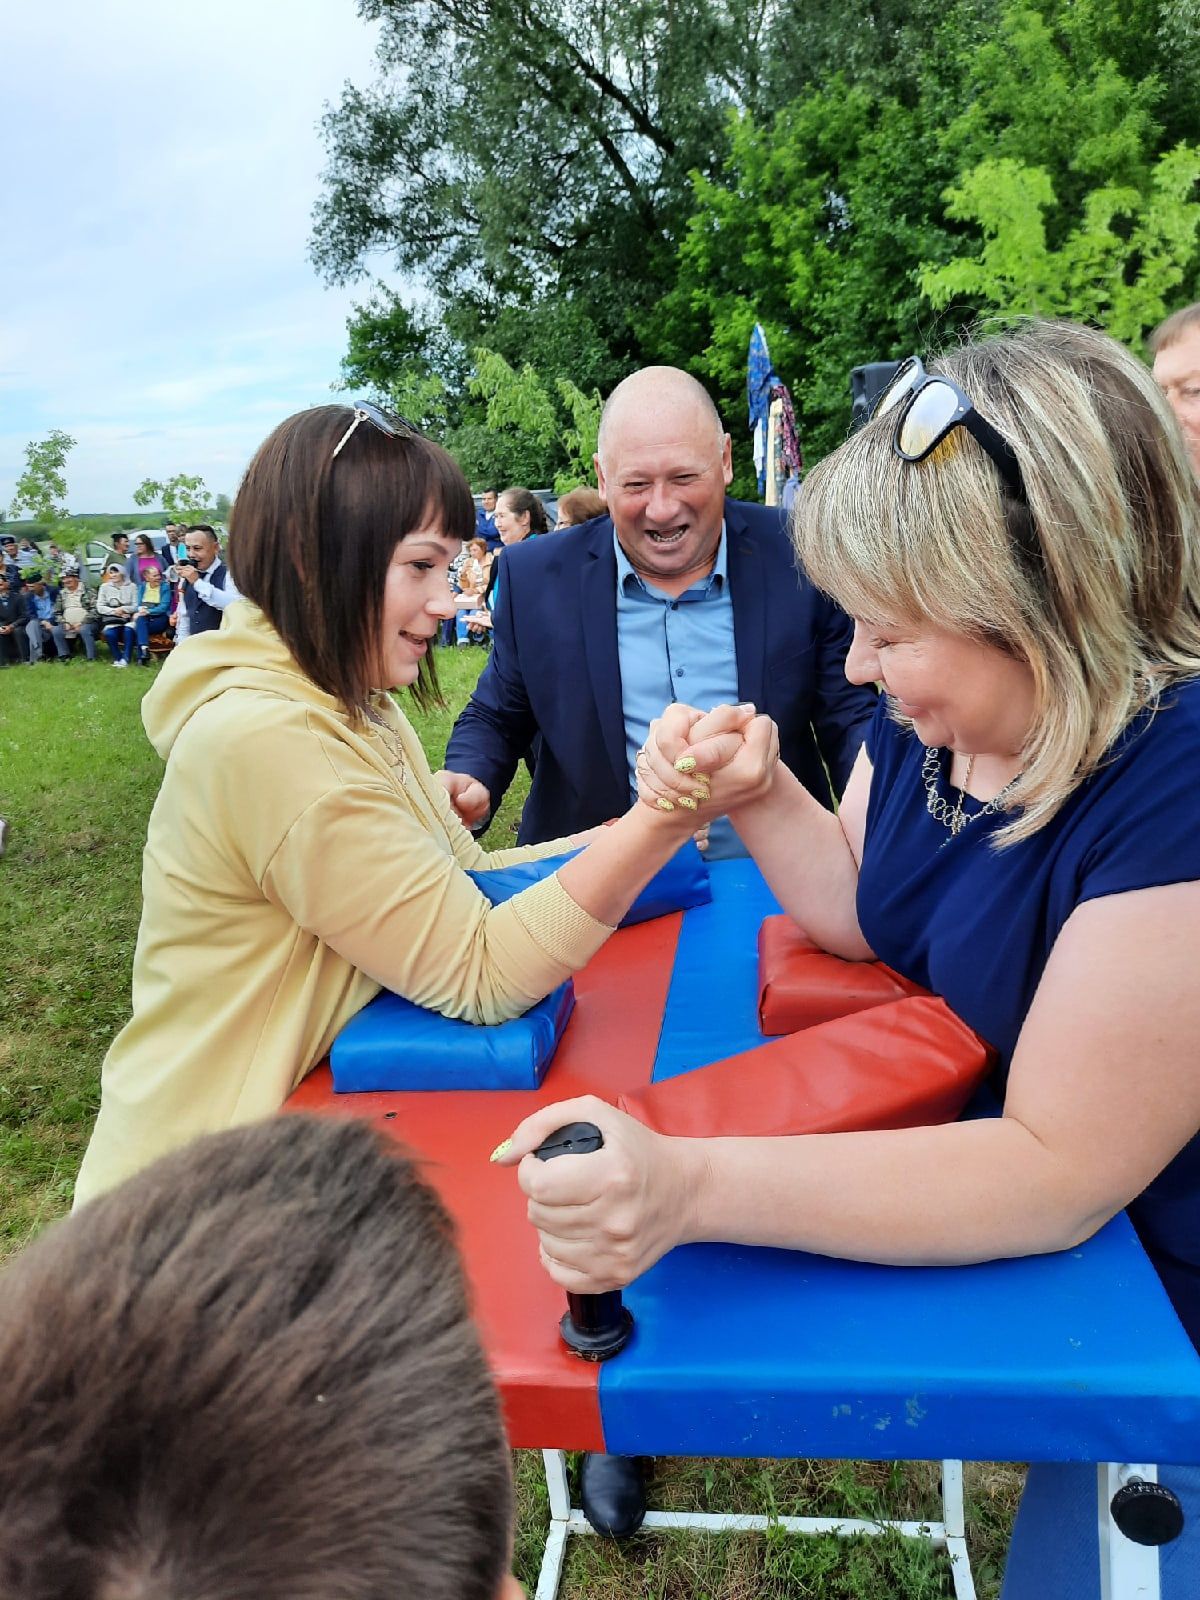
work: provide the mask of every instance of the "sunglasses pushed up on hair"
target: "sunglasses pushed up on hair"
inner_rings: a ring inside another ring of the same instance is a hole
[[[872,419],[896,413],[891,446],[896,456],[907,462],[921,462],[957,427],[963,427],[982,448],[997,469],[1003,485],[1021,510],[1019,515],[1007,519],[1017,547],[1030,569],[1039,573],[1044,570],[1044,555],[1030,508],[1021,468],[1011,444],[978,410],[969,396],[949,378],[927,373],[919,357],[913,355],[903,362],[872,408]]]
[[[1006,487],[1025,506],[1028,502],[1021,470],[1012,446],[979,412],[968,395],[945,376],[928,374],[917,355],[904,361],[889,384],[880,395],[871,413],[873,419],[897,411],[891,444],[896,455],[905,461],[918,462],[926,458],[956,427],[964,427],[993,461]]]
[[[397,414],[387,412],[372,402],[356,402],[353,408],[353,419],[332,452],[331,460],[336,459],[349,440],[362,423],[368,423],[386,437],[407,439],[423,437],[420,429],[407,419]]]

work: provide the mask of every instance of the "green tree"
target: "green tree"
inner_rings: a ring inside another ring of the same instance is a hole
[[[348,351],[341,364],[340,390],[369,396],[411,421],[427,433],[441,438],[461,417],[461,402],[468,369],[466,355],[437,320],[409,307],[399,295],[379,285],[365,304],[357,307],[347,323]]]
[[[45,439],[32,441],[25,448],[26,467],[18,479],[10,510],[14,519],[24,512],[37,521],[54,523],[68,515],[64,504],[67,492],[64,468],[67,456],[77,441],[62,429],[52,429]]]
[[[228,494],[220,493],[215,496],[213,508],[214,519],[219,523],[223,524],[227,523],[232,507],[232,503]]]
[[[837,77],[803,94],[768,120],[739,112],[731,121],[729,154],[719,174],[693,174],[694,208],[676,255],[675,282],[638,326],[643,349],[694,370],[718,392],[733,430],[740,489],[749,488],[748,436],[743,427],[746,347],[755,319],[765,326],[775,364],[797,400],[802,441],[811,455],[836,446],[849,422],[848,373],[854,365],[938,346],[983,311],[1041,310],[1092,320],[1133,343],[1171,305],[1197,296],[1195,152],[1180,133],[1200,126],[1200,78],[1178,69],[1179,17],[1168,0],[1074,0],[1007,0],[982,39],[985,8],[973,0],[950,1],[922,39],[898,23],[899,8],[870,8],[886,22],[859,82]]]
[[[1163,6],[1134,5],[1132,18],[1100,0],[1077,4],[1009,5],[996,38],[977,54],[970,70],[968,106],[947,128],[942,142],[963,152],[964,169],[944,195],[947,217],[968,227],[974,249],[942,264],[922,266],[918,280],[933,305],[943,308],[962,298],[1007,313],[1033,312],[1099,323],[1119,339],[1136,344],[1165,313],[1183,285],[1196,284],[1200,147],[1173,140],[1182,90],[1168,91],[1175,69],[1166,46],[1178,36],[1165,26]],[[1156,52],[1130,23],[1149,29]],[[1200,112],[1200,95],[1193,89],[1193,112]]]
[[[480,348],[475,351],[475,367],[467,385],[469,393],[483,404],[483,416],[461,428],[447,441],[473,481],[493,481],[502,486],[522,485],[533,488],[550,483],[560,458],[562,426],[552,397],[537,373],[529,364],[517,370],[498,352]]]
[[[571,425],[562,432],[562,445],[566,458],[565,465],[555,473],[554,490],[560,494],[582,483],[595,485],[594,463],[603,404],[599,391],[594,389],[586,393],[570,380],[561,378],[557,381],[559,392],[571,419]]]
[[[144,479],[132,495],[136,505],[147,506],[159,501],[168,518],[174,522],[195,522],[209,516],[212,500],[201,476],[180,473],[166,480]]]
[[[671,269],[670,244],[687,216],[690,170],[714,171],[724,148],[727,107],[757,103],[769,88],[764,72],[783,10],[777,0],[633,0],[616,7],[603,0],[548,0],[535,7],[518,0],[479,5],[460,0],[360,0],[360,14],[379,23],[379,80],[372,88],[349,87],[322,120],[329,165],[314,216],[312,257],[322,276],[339,283],[362,276],[373,253],[385,252],[399,269],[417,274],[442,304],[451,333],[467,349],[484,341],[516,363],[532,361],[551,382],[556,376],[494,325],[511,309],[574,302],[609,361],[636,358],[635,316],[653,304]],[[569,375],[586,387],[598,379],[587,370]]]

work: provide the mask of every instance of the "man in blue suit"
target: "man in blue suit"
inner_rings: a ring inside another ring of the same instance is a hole
[[[843,667],[852,632],[849,619],[799,575],[780,511],[726,498],[732,476],[730,440],[703,386],[677,368],[648,368],[623,381],[610,396],[602,417],[595,460],[598,485],[611,513],[567,531],[507,547],[501,555],[491,657],[451,735],[442,779],[463,822],[477,826],[495,809],[535,736],[540,736],[518,842],[537,842],[585,830],[627,810],[635,791],[635,761],[653,719],[674,699],[702,708],[747,701],[778,723],[782,760],[827,806],[845,786],[875,704],[874,691],[848,684]],[[636,1532],[646,1510],[641,1464],[630,1458],[587,1453],[580,1472],[582,1507],[596,1531],[620,1538]],[[730,824],[724,819],[712,824],[708,847],[712,857],[745,853]]]
[[[730,441],[706,392],[692,377],[674,368],[647,368],[622,382],[605,405],[595,459],[598,482],[611,514],[547,538],[512,545],[502,554],[491,658],[450,737],[443,780],[463,821],[475,826],[496,808],[535,735],[541,738],[518,838],[524,844],[584,830],[628,809],[634,785],[634,763],[652,720],[673,699],[707,709],[718,703],[750,702],[779,724],[782,760],[826,804],[844,788],[874,705],[874,692],[847,683],[843,665],[851,634],[850,620],[799,575],[780,511],[726,498],[732,475]],[[740,843],[726,821],[712,826],[711,855],[741,854]]]

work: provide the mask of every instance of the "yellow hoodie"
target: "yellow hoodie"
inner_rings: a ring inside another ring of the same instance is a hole
[[[383,986],[451,1016],[489,1024],[517,1016],[585,963],[612,931],[573,902],[555,875],[493,909],[464,870],[534,859],[568,848],[567,840],[488,854],[472,840],[428,766],[416,734],[389,695],[374,696],[371,722],[356,731],[337,702],[307,679],[258,608],[245,601],[226,612],[221,629],[194,637],[171,655],[143,702],[143,725],[167,767],[150,820],[143,862],[143,909],[134,959],[132,1018],[113,1042],[103,1066],[101,1109],[76,1187],[77,1205],[194,1136],[271,1114],[326,1051],[341,1028]]]

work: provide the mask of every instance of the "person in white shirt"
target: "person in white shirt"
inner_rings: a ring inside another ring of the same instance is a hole
[[[176,568],[180,581],[180,599],[176,617],[176,644],[191,635],[220,628],[222,612],[241,596],[221,558],[216,533],[210,525],[194,525],[188,528],[185,539],[186,557],[177,561]]]

